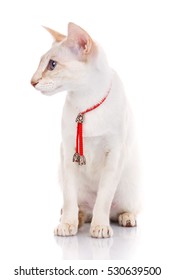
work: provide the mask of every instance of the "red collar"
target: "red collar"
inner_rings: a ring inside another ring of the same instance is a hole
[[[84,115],[89,112],[92,111],[100,106],[107,98],[111,90],[112,85],[112,81],[111,84],[109,88],[105,97],[98,103],[82,112],[79,113],[76,119],[77,125],[76,143],[76,151],[73,157],[73,162],[77,162],[80,166],[82,165],[86,165],[86,159],[83,153],[83,131]]]

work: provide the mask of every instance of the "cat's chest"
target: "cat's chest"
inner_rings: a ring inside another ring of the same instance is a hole
[[[117,129],[116,118],[113,117],[114,111],[109,109],[110,108],[106,106],[102,106],[102,107],[86,113],[83,116],[83,122],[82,126],[83,132],[83,137],[86,138],[90,138],[90,137],[94,138],[115,133]],[[77,128],[77,124],[76,120],[79,113],[79,110],[76,108],[72,108],[69,104],[65,104],[63,113],[62,118],[62,132],[63,138],[72,137],[76,136]]]
[[[97,138],[84,138],[84,153],[86,160],[86,165],[84,166],[79,166],[79,179],[81,183],[79,185],[79,191],[85,195],[86,191],[90,193],[96,194],[98,187],[99,181],[101,177],[102,171],[105,165],[108,153],[104,143],[104,139],[100,138],[102,139],[95,137]]]
[[[84,137],[83,141],[84,147],[84,154],[88,163],[86,172],[93,173],[94,176],[99,172],[103,166],[105,162],[107,154],[108,154],[109,150],[106,139],[105,137]]]

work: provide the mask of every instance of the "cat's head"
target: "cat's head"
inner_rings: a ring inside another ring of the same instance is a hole
[[[78,26],[72,23],[69,23],[68,28],[68,34],[69,35],[65,36],[49,28],[46,28],[51,34],[55,40],[51,48],[47,53],[42,56],[37,70],[33,76],[31,80],[31,84],[38,90],[45,94],[50,95],[61,91],[68,90],[76,90],[76,88],[83,87],[84,83],[88,80],[88,76],[95,64],[95,59],[97,56],[98,49],[96,45],[87,32]]]

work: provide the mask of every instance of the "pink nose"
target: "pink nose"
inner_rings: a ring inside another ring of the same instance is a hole
[[[38,81],[31,80],[31,85],[35,87],[38,83]]]

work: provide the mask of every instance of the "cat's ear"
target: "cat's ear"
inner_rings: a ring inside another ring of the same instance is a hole
[[[50,28],[43,26],[43,28],[44,28],[52,35],[56,42],[60,42],[66,38],[66,36]]]
[[[87,32],[77,25],[73,23],[69,23],[68,26],[68,34],[67,41],[70,42],[72,48],[73,46],[73,44],[77,52],[77,48],[79,52],[84,55],[88,55],[92,50],[94,43],[93,41]]]

